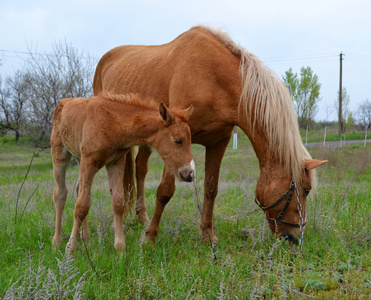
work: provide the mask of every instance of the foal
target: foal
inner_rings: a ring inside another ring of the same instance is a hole
[[[164,161],[167,170],[177,176],[180,180],[189,182],[193,181],[194,173],[191,149],[191,132],[186,122],[192,110],[192,106],[182,111],[174,112],[169,110],[163,103],[147,102],[142,101],[137,95],[109,95],[105,93],[91,98],[67,98],[60,101],[55,109],[53,117],[53,127],[51,137],[51,148],[53,163],[53,171],[56,184],[54,191],[54,201],[56,208],[56,221],[55,234],[53,238],[53,248],[59,248],[62,243],[61,231],[63,210],[66,202],[67,190],[65,183],[65,175],[67,167],[72,155],[80,158],[80,173],[78,198],[75,206],[73,227],[66,251],[73,252],[78,248],[77,240],[81,225],[88,213],[91,204],[90,193],[94,176],[104,165],[107,171],[114,215],[115,235],[114,247],[120,255],[126,247],[123,228],[123,215],[127,207],[122,181],[124,175],[126,156],[131,147],[138,145],[147,145],[155,148]],[[83,232],[83,238],[89,236]]]

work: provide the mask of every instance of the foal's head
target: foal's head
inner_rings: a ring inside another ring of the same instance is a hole
[[[186,122],[193,109],[192,106],[185,110],[177,112],[172,112],[161,102],[159,106],[159,113],[163,121],[163,127],[157,132],[155,140],[155,148],[164,161],[166,170],[178,177],[182,181],[192,182],[194,178],[195,174],[193,158],[191,150],[191,134],[190,129]]]
[[[270,228],[276,235],[287,239],[294,244],[298,244],[298,237],[304,232],[306,223],[306,200],[312,188],[313,181],[315,176],[314,169],[319,166],[328,162],[310,159],[304,162],[303,167],[302,178],[297,182],[281,168],[274,168],[261,166],[261,171],[256,189],[256,202],[264,212]]]

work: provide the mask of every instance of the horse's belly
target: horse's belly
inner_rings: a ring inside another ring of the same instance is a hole
[[[192,143],[200,144],[206,146],[212,145],[217,143],[221,140],[231,135],[232,132],[234,127],[230,125],[225,125],[224,123],[224,126],[215,126],[212,128],[206,126],[202,129],[196,130],[195,129],[191,127],[192,139]]]

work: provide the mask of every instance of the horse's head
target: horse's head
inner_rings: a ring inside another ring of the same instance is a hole
[[[315,176],[313,170],[317,167],[328,162],[324,161],[309,159],[311,160],[305,160],[301,179],[297,182],[291,177],[286,175],[285,171],[281,168],[274,168],[261,166],[261,171],[256,189],[256,202],[264,212],[270,228],[276,235],[287,239],[292,243],[297,244],[299,235],[304,232],[305,228],[307,214],[306,213],[306,199],[312,188],[313,181]]]
[[[156,149],[164,161],[166,170],[178,177],[182,181],[192,182],[195,175],[195,168],[191,148],[191,134],[190,129],[186,122],[193,109],[192,106],[185,110],[177,112],[172,112],[161,102],[159,106],[159,113],[164,122],[163,124],[163,128],[157,132],[156,143]]]

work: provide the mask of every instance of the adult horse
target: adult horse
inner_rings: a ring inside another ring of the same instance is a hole
[[[204,199],[200,222],[200,228],[204,241],[218,242],[214,233],[212,219],[215,200],[217,194],[220,165],[235,125],[240,127],[249,138],[259,161],[260,173],[256,189],[257,202],[264,211],[270,228],[275,233],[297,243],[297,238],[304,230],[306,215],[306,201],[307,195],[315,183],[315,168],[327,162],[312,159],[302,143],[291,98],[283,83],[255,56],[237,44],[224,32],[199,25],[185,32],[168,44],[156,46],[122,46],[112,49],[103,56],[97,65],[93,85],[95,95],[104,90],[116,93],[128,91],[142,94],[163,102],[171,108],[183,109],[193,105],[194,109],[188,123],[191,129],[192,142],[204,145],[206,149],[205,164]],[[175,191],[175,178],[164,169],[162,180],[158,188],[154,215],[146,229],[146,239],[154,242],[157,235],[161,216],[165,207]],[[136,160],[137,198],[136,212],[140,220],[147,220],[147,215],[144,194],[144,181],[148,168],[148,161],[151,151],[149,147],[140,147]],[[293,196],[296,201],[290,201]]]

